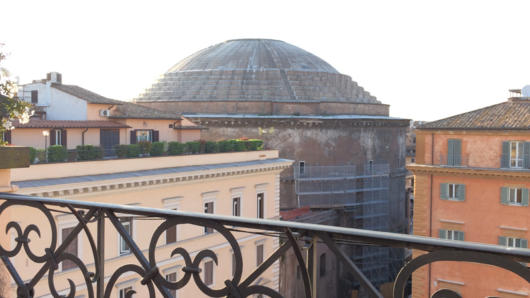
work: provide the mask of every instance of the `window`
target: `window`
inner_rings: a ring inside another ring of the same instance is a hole
[[[455,230],[450,230],[440,229],[439,232],[439,238],[443,239],[452,240],[457,240],[464,241],[464,232]]]
[[[177,226],[176,225],[169,227],[166,231],[166,244],[169,244],[177,242]],[[175,208],[171,210],[178,210]]]
[[[528,243],[527,239],[522,238],[508,237],[503,236],[499,236],[499,245],[516,248],[526,248],[528,247]]]
[[[32,90],[31,93],[31,103],[36,104],[38,103],[38,90]]]
[[[204,283],[207,285],[212,285],[213,283],[213,261],[209,260],[211,261],[206,261],[204,264]]]
[[[67,246],[64,252],[67,253],[71,254],[75,256],[78,256],[78,237],[75,237],[71,243]],[[64,260],[63,262],[62,260],[62,271],[67,270],[76,267],[75,263],[72,261],[68,260]],[[62,241],[64,241],[74,229],[76,227],[71,227],[67,228],[63,228],[61,232],[62,236]]]
[[[528,206],[528,189],[526,188],[520,188],[502,187],[501,190],[501,204],[505,205],[522,206]]]
[[[510,142],[510,168],[523,168],[523,161],[524,161],[523,157],[524,147],[523,149],[524,143],[522,142],[517,141],[514,141]]]
[[[260,244],[256,246],[256,266],[258,266],[263,263],[264,259],[264,245],[262,244]]]
[[[119,290],[119,298],[125,298],[127,293],[127,292],[132,291],[132,286],[128,286],[130,287],[123,288]]]
[[[62,131],[60,130],[54,130],[53,132],[55,137],[55,141],[53,145],[62,145]]]
[[[152,137],[151,130],[136,130],[136,141],[139,142],[146,141],[150,142],[152,141]]]
[[[441,183],[440,186],[440,198],[444,200],[463,201],[465,200],[465,185],[461,184],[447,183]]]
[[[214,212],[214,202],[208,202],[204,204],[204,213],[208,213],[213,214]],[[213,228],[209,227],[205,227],[205,234],[208,234],[213,232]]]
[[[125,239],[120,236],[119,239],[119,251],[120,255],[123,255],[128,254],[132,251],[126,242]],[[125,229],[129,235],[132,235],[133,229],[132,218],[130,217],[126,217],[128,218],[120,218],[120,221]]]
[[[299,175],[302,176],[305,174],[305,161],[299,161]]]
[[[257,217],[260,218],[264,218],[264,194],[263,192],[257,194]]]
[[[447,165],[456,166],[460,166],[461,164],[461,140],[459,139],[448,139],[448,146]]]
[[[501,168],[530,168],[530,142],[516,141],[503,141],[502,145]]]
[[[175,272],[171,273],[166,275],[166,280],[172,283],[175,283],[177,280],[177,273]],[[173,298],[177,297],[177,290],[175,289],[168,289],[168,291],[171,295]]]
[[[324,253],[320,255],[320,264],[319,273],[320,277],[321,277],[325,276],[326,272],[326,254]]]
[[[232,215],[235,216],[241,216],[241,198],[239,197],[234,197],[232,200]]]

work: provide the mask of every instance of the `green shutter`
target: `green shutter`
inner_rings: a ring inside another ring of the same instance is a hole
[[[521,248],[528,248],[528,243],[527,239],[521,239]]]
[[[440,186],[440,198],[444,200],[447,200],[448,198],[448,183],[441,183]]]
[[[524,168],[530,168],[530,142],[525,142],[524,145]]]
[[[463,184],[459,184],[457,190],[457,199],[460,201],[464,201],[465,199],[465,185]]]
[[[522,205],[524,206],[528,206],[529,202],[529,192],[527,188],[523,188],[522,191]]]
[[[448,139],[448,143],[447,160],[447,165],[453,165],[454,163],[454,150],[453,139]]]
[[[442,239],[447,239],[447,230],[441,229],[439,229],[439,238]]]
[[[509,168],[510,162],[510,142],[508,141],[506,141],[502,143],[502,149],[501,164],[501,168]]]
[[[505,205],[509,205],[509,188],[505,187],[501,187],[501,204]]]
[[[461,164],[461,157],[462,153],[461,146],[461,140],[459,139],[454,139],[453,142],[453,165],[456,166],[460,166]]]
[[[499,236],[498,239],[498,244],[502,246],[507,246],[507,237],[503,236]]]

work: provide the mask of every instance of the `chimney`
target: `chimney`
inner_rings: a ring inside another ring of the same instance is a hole
[[[56,72],[49,72],[51,73],[47,73],[46,77],[46,81],[47,81],[51,83],[62,84],[62,76],[60,73]]]

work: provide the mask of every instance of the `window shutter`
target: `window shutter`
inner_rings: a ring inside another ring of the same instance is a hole
[[[498,244],[502,246],[506,246],[507,244],[507,240],[505,236],[499,236],[498,239]]]
[[[509,193],[509,189],[506,187],[501,187],[501,204],[506,205],[510,204],[509,203],[509,197],[508,199]]]
[[[527,239],[521,239],[521,248],[528,248],[528,243]]]
[[[522,191],[522,205],[524,206],[528,206],[529,204],[529,192],[527,188],[523,188]]]
[[[465,199],[465,186],[464,184],[460,184],[458,188],[457,197],[458,200],[460,201],[464,201]]]
[[[61,145],[66,148],[67,146],[67,131],[68,130],[64,129],[62,130],[61,131]]]
[[[447,164],[448,165],[453,165],[454,163],[454,150],[453,139],[448,139]]]
[[[502,143],[502,149],[501,164],[501,168],[509,168],[510,160],[510,142],[506,141]]]
[[[448,183],[441,183],[440,186],[440,198],[444,200],[447,200],[448,198]]]
[[[454,139],[453,142],[453,163],[452,165],[456,166],[460,166],[461,164],[461,154],[462,156],[461,147],[461,140],[459,139]]]
[[[137,143],[136,136],[136,130],[132,130],[131,132],[130,130],[130,144],[135,144]]]
[[[157,130],[152,130],[152,142],[159,142],[159,131]]]
[[[4,133],[5,140],[3,140],[9,144],[12,144],[12,142],[11,138],[12,134],[11,130],[5,130]]]
[[[524,168],[530,168],[530,142],[525,142],[524,145]]]
[[[56,139],[56,135],[55,130],[51,129],[53,130],[50,130],[49,135],[50,133],[50,140],[49,145],[55,145]]]
[[[447,239],[447,230],[441,229],[439,229],[439,238],[442,239]]]

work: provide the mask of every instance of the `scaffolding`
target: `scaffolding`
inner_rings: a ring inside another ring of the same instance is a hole
[[[354,165],[324,166],[309,165],[299,162],[294,167],[295,190],[299,207],[309,206],[313,209],[330,209],[341,210],[345,213],[344,225],[355,228],[382,231],[390,231],[389,213],[391,206],[389,199],[390,169],[388,164],[374,164],[370,162],[364,165],[361,171]],[[400,259],[399,252],[385,248],[358,245],[350,253],[351,257],[371,282],[377,285],[393,280],[400,267],[395,267],[401,262],[395,262]],[[354,282],[351,286],[356,287],[359,285]]]

